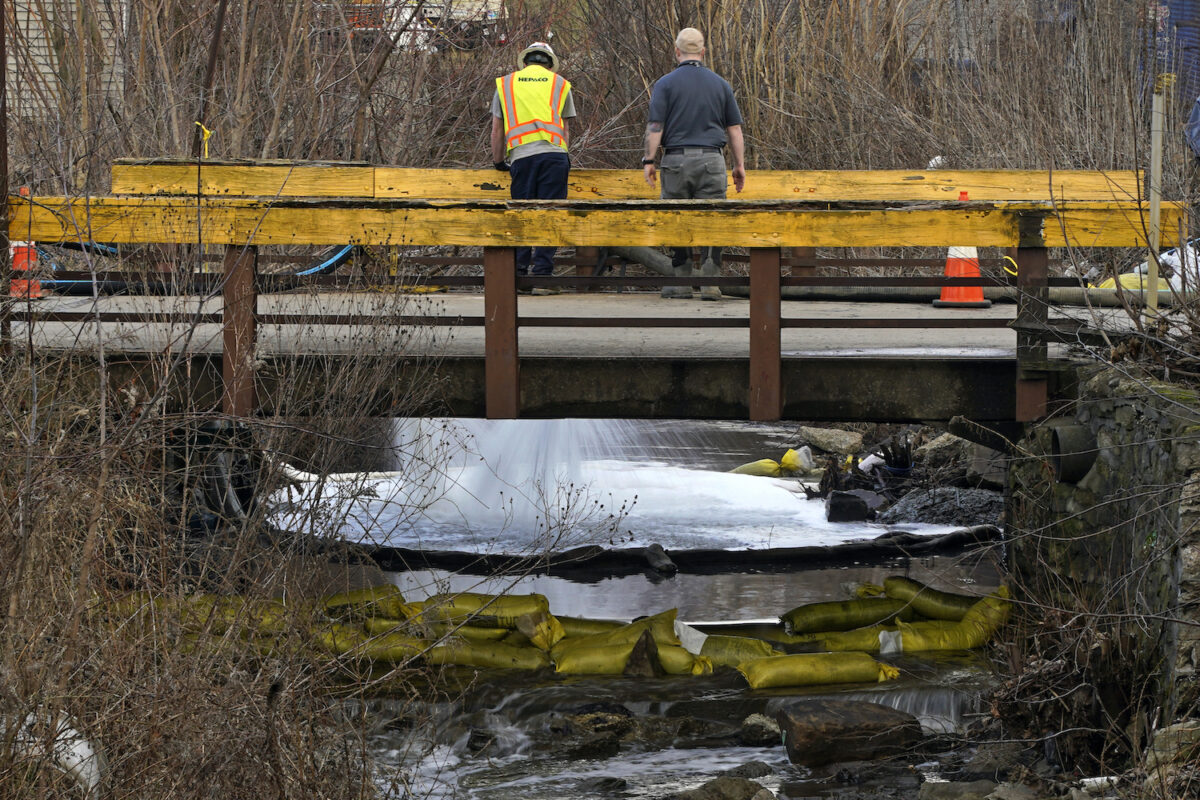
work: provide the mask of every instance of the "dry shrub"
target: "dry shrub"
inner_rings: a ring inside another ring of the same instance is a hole
[[[240,498],[244,514],[234,513],[212,481],[213,470],[232,462],[241,488],[269,493],[281,485],[270,459],[305,452],[311,469],[362,468],[362,441],[370,439],[386,461],[389,425],[364,422],[367,412],[436,409],[436,386],[412,351],[428,331],[350,327],[313,346],[329,356],[266,358],[261,373],[274,382],[270,413],[235,429],[212,412],[213,395],[189,391],[189,370],[200,370],[205,359],[162,357],[139,375],[124,369],[117,354],[66,356],[21,347],[21,325],[15,346],[0,366],[0,552],[6,566],[0,587],[5,614],[0,633],[0,797],[67,796],[72,790],[49,756],[58,713],[104,753],[108,797],[358,797],[378,794],[359,725],[347,723],[334,696],[366,690],[373,675],[314,646],[312,600],[351,584],[384,580],[362,551],[340,540],[341,521],[312,510],[303,535],[273,529],[265,507]],[[182,611],[206,596],[237,598],[235,622]],[[281,598],[286,603],[278,630],[256,635],[255,609]],[[411,299],[397,294],[376,297],[376,313],[402,315]],[[316,376],[328,372],[339,391],[315,398]],[[403,668],[386,677],[392,687],[405,682]],[[404,381],[395,380],[397,363],[408,367]],[[37,733],[19,732],[23,720]]]

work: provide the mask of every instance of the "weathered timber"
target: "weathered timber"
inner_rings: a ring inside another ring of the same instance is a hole
[[[324,196],[395,198],[489,199],[509,196],[509,175],[492,170],[417,169],[347,163],[210,161],[159,160],[118,160],[112,167],[113,194],[173,195],[262,196],[283,197]],[[792,198],[819,201],[859,200],[888,202],[914,200],[957,200],[961,191],[967,191],[971,200],[1098,201],[1141,199],[1141,173],[1135,170],[1111,171],[976,170],[966,171],[852,170],[764,171],[751,171],[739,199],[751,200]],[[645,184],[641,170],[572,170],[568,186],[568,199],[651,199],[658,192]]]
[[[196,243],[198,236],[206,244],[301,245],[361,244],[384,245],[475,245],[506,247],[519,245],[606,246],[618,242],[626,246],[705,245],[757,247],[804,246],[1008,246],[1145,247],[1146,210],[1138,203],[919,203],[870,208],[870,204],[831,204],[804,202],[676,201],[575,202],[569,201],[432,201],[321,199],[273,201],[168,197],[70,199],[60,197],[12,198],[11,237],[46,242],[91,240],[118,243]],[[1180,231],[1185,206],[1174,202],[1163,206],[1163,233]]]
[[[225,196],[323,196],[374,196],[374,167],[366,164],[327,164],[296,162],[205,162],[198,168],[195,161],[142,162],[119,159],[112,166],[112,194],[153,195],[192,195],[199,194]]]

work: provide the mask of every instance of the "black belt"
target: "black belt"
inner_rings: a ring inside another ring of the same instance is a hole
[[[664,154],[675,154],[693,152],[721,152],[724,148],[712,146],[686,146],[684,147],[673,147],[664,149]]]

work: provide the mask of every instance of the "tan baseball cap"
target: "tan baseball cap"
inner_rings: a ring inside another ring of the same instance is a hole
[[[697,29],[689,27],[679,31],[675,40],[675,46],[682,54],[699,54],[703,52],[704,48],[704,35]]]

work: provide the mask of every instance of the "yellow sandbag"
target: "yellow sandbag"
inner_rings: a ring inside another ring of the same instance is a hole
[[[855,593],[856,597],[863,599],[875,597],[882,597],[885,593],[884,587],[870,583],[863,583],[856,588]]]
[[[506,630],[505,636],[498,641],[504,644],[516,647],[521,647],[528,648],[534,646],[530,639],[518,630]]]
[[[1007,587],[1000,587],[997,591],[976,602],[961,621],[932,620],[908,624],[900,621],[894,629],[877,628],[834,634],[820,640],[826,651],[855,650],[886,653],[967,650],[983,646],[1007,619],[1010,607]]]
[[[240,596],[200,594],[184,598],[159,598],[154,604],[166,614],[177,614],[179,622],[189,630],[197,631],[206,630],[211,634],[220,635],[232,629],[242,636],[253,633],[272,634],[284,633],[293,614],[278,600],[247,600]]]
[[[732,473],[768,477],[778,477],[781,472],[781,467],[779,463],[771,459],[760,459],[760,460],[744,464],[729,471]]]
[[[313,632],[313,640],[315,645],[323,651],[337,655],[347,654],[359,647],[367,640],[367,636],[360,626],[337,623],[331,623]]]
[[[699,675],[712,674],[714,667],[713,660],[705,656],[696,656],[679,646],[664,645],[657,648],[659,662],[664,672],[670,675]]]
[[[996,591],[988,595],[974,605],[968,610],[960,624],[967,641],[979,641],[970,647],[978,647],[986,643],[1007,620],[1011,609],[1010,595],[1007,586],[1000,586]]]
[[[780,470],[784,473],[793,473],[801,471],[803,468],[799,454],[795,449],[788,449],[780,460]]]
[[[438,623],[424,625],[414,620],[405,620],[371,617],[363,621],[367,632],[372,635],[379,635],[388,633],[399,632],[424,638],[440,638],[448,636],[455,636],[472,641],[497,641],[512,633],[506,628],[481,628],[462,624]]]
[[[612,631],[623,626],[622,622],[607,620],[598,620],[569,617],[556,617],[564,629],[564,638],[579,638]]]
[[[882,682],[898,677],[899,672],[896,668],[876,661],[864,653],[811,653],[813,654],[779,655],[750,661],[739,665],[738,669],[753,689],[865,682],[870,683]]]
[[[955,631],[959,623],[943,620],[928,620],[909,624],[901,622],[894,626],[878,625],[851,631],[825,633],[816,635],[815,639],[824,651],[835,652],[858,651],[868,653],[877,653],[884,649],[888,652],[900,652],[892,647],[884,648],[880,634],[893,635],[902,630],[911,631],[916,635],[926,637],[928,641],[936,641],[938,636],[948,631]],[[930,647],[916,648],[925,650],[936,649],[960,649],[955,647],[942,648]],[[912,649],[907,646],[908,638],[905,636],[903,651]]]
[[[787,631],[794,634],[834,631],[845,631],[886,622],[896,618],[911,619],[916,615],[905,601],[887,598],[810,603],[793,609],[780,616]]]
[[[727,636],[765,640],[769,643],[791,644],[815,641],[822,633],[806,634],[788,634],[783,625],[778,623],[770,623],[748,624],[741,624],[713,625],[704,625],[698,628],[707,635]]]
[[[580,645],[556,650],[553,659],[556,672],[564,674],[619,675],[623,673],[637,641],[612,644]]]
[[[649,630],[656,644],[679,646],[681,643],[674,630],[674,624],[678,609],[670,609],[658,614],[620,626],[605,632],[574,639],[563,639],[551,649],[556,653],[562,649],[578,646],[592,647],[619,644],[632,644],[638,640],[644,631]]]
[[[472,619],[472,624],[482,627],[494,627],[515,628],[517,619],[523,615],[549,611],[549,604],[546,598],[541,594],[518,595],[494,595],[465,592],[464,593],[435,595],[427,600],[425,606],[426,615],[445,621]]]
[[[1109,278],[1102,282],[1097,288],[1106,289],[1115,289],[1118,282],[1123,289],[1137,291],[1141,291],[1149,286],[1148,276],[1138,272],[1122,273],[1118,278]],[[1171,291],[1170,281],[1159,277],[1158,286],[1160,291]]]
[[[517,630],[527,638],[534,647],[547,651],[565,637],[565,633],[561,624],[555,617],[547,612],[539,612],[523,615],[517,619]]]
[[[388,633],[370,638],[355,650],[354,654],[376,662],[403,663],[423,656],[429,643],[416,638],[399,633]]]
[[[736,636],[716,635],[708,635],[701,648],[700,655],[710,660],[714,665],[736,667],[741,663],[779,654],[770,644],[760,639]]]
[[[111,621],[124,621],[136,616],[155,611],[158,607],[152,594],[145,591],[135,591],[107,601],[97,598],[93,598],[88,607],[89,618],[98,614],[106,614]]]
[[[895,576],[885,579],[884,586],[887,597],[909,603],[918,615],[932,619],[961,620],[965,614],[980,598],[935,590],[917,581],[904,577]]]
[[[362,588],[333,594],[322,598],[321,605],[327,610],[338,612],[351,609],[369,614],[375,613],[374,605],[381,600],[397,601],[403,603],[403,598],[398,588],[392,584]]]
[[[430,648],[425,654],[425,660],[432,664],[470,666],[482,668],[504,668],[534,670],[551,665],[549,658],[545,652],[532,647],[520,648],[497,642],[456,642],[452,641]]]

